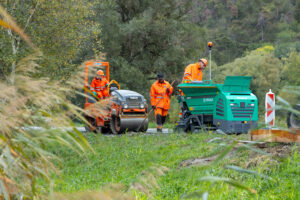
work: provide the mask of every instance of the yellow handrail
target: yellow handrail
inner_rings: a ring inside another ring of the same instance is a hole
[[[108,92],[110,92],[109,89],[110,91],[110,87],[109,86],[114,83],[117,85],[119,90],[120,90],[120,86],[118,82],[114,80],[111,80],[108,85]]]

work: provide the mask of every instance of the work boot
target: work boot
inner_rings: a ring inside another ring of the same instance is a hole
[[[157,128],[157,133],[162,133],[162,129],[161,128]]]

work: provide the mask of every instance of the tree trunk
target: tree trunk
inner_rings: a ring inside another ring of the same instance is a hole
[[[16,45],[15,37],[14,37],[12,32],[9,28],[7,31],[8,31],[8,35],[10,36],[12,49],[12,53],[14,58],[16,57],[19,45],[19,43],[18,41]],[[10,77],[9,79],[11,84],[13,85],[15,80],[15,75],[16,65],[16,61],[14,60],[11,66],[11,70]]]

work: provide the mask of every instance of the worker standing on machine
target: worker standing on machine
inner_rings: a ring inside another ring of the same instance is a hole
[[[150,92],[151,104],[152,108],[155,112],[155,116],[157,127],[157,132],[162,132],[163,124],[165,123],[167,114],[170,107],[170,97],[173,92],[173,88],[168,82],[164,80],[164,76],[163,73],[158,73],[157,76],[157,80],[152,86]]]
[[[109,95],[107,87],[108,86],[108,82],[105,76],[104,77],[104,72],[102,70],[98,70],[96,76],[91,83],[90,88],[91,92],[100,99],[103,99],[109,96]]]
[[[199,61],[197,63],[188,65],[185,69],[183,78],[182,83],[184,80],[197,81],[202,81],[202,71],[206,68],[207,64],[208,63],[206,59],[202,58],[203,59],[199,59]]]

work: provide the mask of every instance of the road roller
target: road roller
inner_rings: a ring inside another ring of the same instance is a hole
[[[200,130],[218,130],[226,134],[237,133],[247,133],[249,129],[257,127],[258,117],[258,101],[256,96],[250,90],[251,77],[245,76],[228,76],[225,80],[224,84],[215,84],[210,81],[212,80],[202,81],[190,81],[182,83],[178,87],[184,94],[177,97],[181,106],[181,111],[180,120],[177,122],[176,131],[194,132]]]
[[[119,85],[116,80],[109,81],[109,63],[107,62],[88,61],[84,63],[85,69],[85,103],[84,108],[86,112],[85,118],[89,122],[86,127],[87,131],[91,131],[97,133],[104,133],[121,134],[127,131],[142,132],[146,132],[148,125],[148,107],[147,102],[143,95],[133,91],[129,90],[121,90]],[[103,99],[98,99],[93,95],[89,89],[89,85],[94,77],[96,72],[100,69],[105,71],[106,79],[110,82],[107,86],[109,91],[110,97]],[[94,70],[90,70],[91,67]]]

